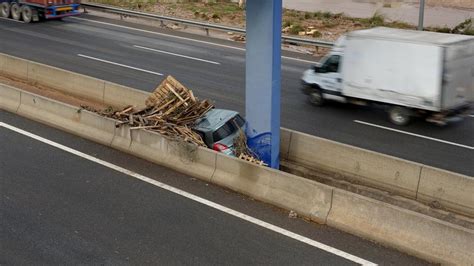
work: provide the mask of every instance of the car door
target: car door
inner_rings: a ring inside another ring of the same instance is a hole
[[[331,94],[340,95],[342,87],[342,77],[339,71],[340,67],[341,55],[330,55],[327,59],[322,65],[320,69],[320,86],[323,90],[323,92],[327,94]]]

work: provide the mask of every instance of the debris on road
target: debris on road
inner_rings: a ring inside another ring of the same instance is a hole
[[[247,144],[247,138],[243,130],[240,130],[239,135],[235,138],[234,142],[235,154],[240,156],[238,156],[238,158],[249,162],[263,166],[269,166],[261,160],[259,160],[257,155],[254,154]]]
[[[131,130],[145,129],[156,132],[169,138],[182,140],[186,142],[209,148],[202,136],[195,130],[196,122],[205,116],[214,106],[209,99],[201,100],[194,96],[193,92],[187,88],[174,78],[169,75],[150,95],[145,102],[145,107],[138,109],[133,106],[128,106],[119,111],[109,108],[102,110],[98,110],[85,106],[81,106],[82,109],[92,111],[104,116],[117,120],[116,127],[125,125],[129,125]],[[247,145],[247,140],[244,130],[240,129],[240,133],[234,140],[235,151],[233,154],[240,159],[263,166],[268,166],[256,156]]]
[[[290,211],[288,217],[294,219],[298,217],[298,215],[295,211],[291,210]]]
[[[199,134],[193,131],[192,127],[197,119],[201,117],[214,107],[212,103],[208,100],[200,100],[194,96],[192,91],[188,89],[170,75],[154,90],[145,103],[147,107],[137,110],[133,106],[129,106],[120,111],[116,112],[108,116],[121,121],[116,126],[127,124],[131,126],[130,130],[145,129],[157,132],[165,136],[175,138],[179,138],[187,142],[193,143],[203,147],[207,147]]]
[[[249,162],[252,163],[257,164],[261,166],[267,166],[269,165],[263,162],[264,161],[259,160],[252,156],[241,153],[239,157],[238,158]]]

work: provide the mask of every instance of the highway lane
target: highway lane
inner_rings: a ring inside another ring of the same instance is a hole
[[[218,107],[233,109],[244,113],[244,80],[245,54],[240,44],[188,34],[157,29],[88,16],[78,19],[68,19],[63,22],[52,22],[29,25],[0,20],[0,35],[5,36],[0,43],[0,51],[9,54],[63,68],[148,91],[152,90],[164,78],[156,73],[166,75],[171,74],[193,89],[197,95],[215,100]],[[419,120],[407,127],[397,127],[387,122],[384,110],[331,103],[322,108],[313,107],[307,101],[306,96],[300,92],[300,74],[309,66],[309,62],[284,59],[282,67],[282,125],[295,130],[430,165],[474,176],[474,118],[467,118],[464,122],[442,128]],[[401,131],[387,130],[381,126]],[[285,53],[287,57],[295,54]]]
[[[0,264],[87,264],[132,265],[137,264],[260,265],[345,265],[354,264],[353,260],[394,265],[427,265],[423,261],[336,230],[299,219],[289,219],[287,213],[280,210],[179,173],[6,112],[0,111],[0,232]],[[324,250],[283,235],[283,231],[291,231],[316,243],[328,245],[338,250]],[[277,226],[282,230],[274,231],[243,219],[247,217]],[[241,213],[243,217],[236,217],[225,212],[225,208]],[[221,206],[216,208],[204,204],[199,198]],[[136,176],[147,176],[153,180],[148,182],[139,180]],[[156,183],[165,184],[172,188],[158,187]],[[122,171],[120,166],[134,172]]]

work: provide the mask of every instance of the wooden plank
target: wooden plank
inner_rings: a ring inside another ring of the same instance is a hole
[[[183,102],[185,106],[188,106],[188,102],[187,104],[184,99],[173,89],[171,85],[167,84],[166,83],[167,88],[174,94],[175,94],[175,95],[179,100]]]

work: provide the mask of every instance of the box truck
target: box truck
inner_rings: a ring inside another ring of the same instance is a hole
[[[319,64],[304,72],[302,79],[304,91],[309,94],[309,101],[315,105],[320,106],[327,100],[333,100],[364,105],[379,104],[385,106],[388,111],[390,121],[398,125],[405,125],[409,123],[411,118],[415,116],[423,117],[428,121],[443,125],[454,120],[458,120],[469,113],[474,99],[474,37],[462,35],[396,29],[380,27],[370,29],[351,32],[339,39],[329,54],[322,59]]]
[[[41,19],[58,19],[63,17],[79,15],[80,0],[0,0],[0,17],[7,18],[11,18],[15,20],[22,20],[27,23],[34,21],[38,21]]]

